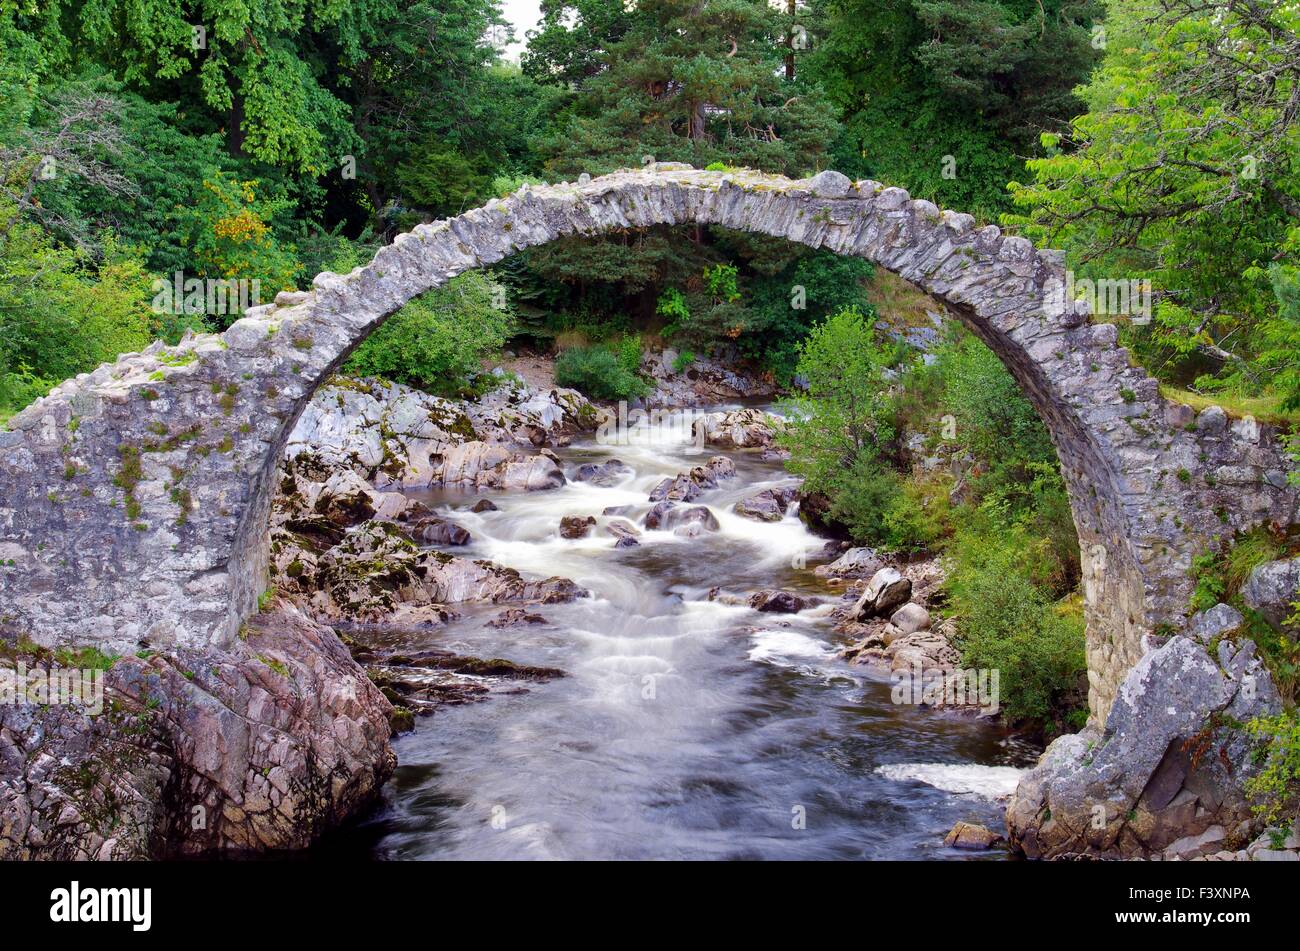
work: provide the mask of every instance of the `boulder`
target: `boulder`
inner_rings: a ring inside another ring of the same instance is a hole
[[[480,513],[491,511],[497,511],[498,507],[494,502],[489,499],[484,498],[476,501],[469,509],[471,512]]]
[[[814,567],[814,574],[820,577],[845,579],[852,578],[863,578],[873,575],[884,566],[883,560],[876,550],[868,547],[854,547],[846,551],[831,563]]]
[[[605,531],[617,539],[635,539],[640,535],[640,531],[630,522],[624,519],[616,519],[609,522],[605,525]]]
[[[662,501],[653,506],[645,515],[643,521],[645,528],[652,530],[666,529],[670,526],[663,524],[667,514],[677,507],[672,501]]]
[[[807,600],[792,592],[781,590],[762,590],[753,594],[749,601],[749,606],[757,611],[772,613],[796,613],[805,609],[810,604]]]
[[[929,612],[919,604],[909,603],[901,607],[890,616],[890,622],[901,634],[906,635],[930,628],[931,618]]]
[[[903,576],[898,570],[891,567],[886,567],[878,570],[867,584],[861,596],[850,612],[850,618],[858,620],[888,616],[893,610],[909,600],[912,588],[911,581]]]
[[[427,543],[456,546],[468,544],[471,540],[470,532],[458,524],[437,515],[428,515],[408,524],[408,530],[413,538]]]
[[[944,842],[946,847],[970,850],[986,850],[1003,841],[1003,837],[980,824],[958,821],[947,835]]]
[[[764,490],[751,497],[741,500],[735,504],[734,510],[737,515],[761,521],[775,522],[783,519],[789,506],[797,497],[799,491],[794,486]]]
[[[586,463],[579,466],[574,476],[574,481],[589,482],[596,485],[605,486],[613,484],[634,471],[619,459],[611,459],[603,463]]]
[[[596,519],[591,516],[564,516],[560,522],[559,533],[562,538],[569,539],[578,539],[588,536],[596,523]]]
[[[928,630],[920,630],[905,634],[891,624],[884,629],[883,636],[888,646],[885,655],[892,671],[938,670],[947,671],[956,669],[960,663],[960,654],[943,634]]]
[[[1234,725],[1281,710],[1279,694],[1250,641],[1219,641],[1213,658],[1201,642],[1177,634],[1142,657],[1122,682],[1103,729],[1092,725],[1080,733],[1060,737],[1049,746],[1035,768],[1023,776],[1006,814],[1012,847],[1032,858],[1052,858],[1084,853],[1111,858],[1147,857],[1189,837],[1201,837],[1217,825],[1228,830],[1250,829],[1255,819],[1242,785],[1259,770],[1251,738]]]
[[[660,502],[666,500],[690,502],[697,498],[704,489],[685,473],[681,473],[674,477],[664,479],[653,488],[649,496],[649,502]]]
[[[674,508],[667,511],[664,516],[663,527],[667,529],[671,529],[680,534],[694,535],[704,531],[713,532],[718,531],[720,526],[716,518],[707,506],[695,506],[686,509]]]
[[[1300,557],[1268,562],[1257,566],[1249,575],[1241,590],[1242,601],[1250,608],[1258,612],[1273,625],[1280,627],[1293,612],[1292,603],[1300,599]]]
[[[546,620],[542,615],[531,613],[520,607],[515,607],[504,610],[494,618],[487,622],[487,626],[495,628],[503,628],[524,625],[546,624]]]
[[[505,490],[518,489],[533,491],[557,488],[565,484],[566,479],[555,457],[548,452],[530,453],[510,450],[502,446],[479,441],[472,441],[447,448],[441,455],[429,457],[430,473],[429,484]]]
[[[711,446],[726,449],[764,448],[770,446],[784,425],[779,418],[755,409],[744,409],[733,411],[707,414],[693,422],[692,437],[697,446]]]
[[[725,456],[715,456],[703,465],[695,467],[689,471],[663,480],[657,484],[650,494],[649,501],[656,502],[665,500],[693,502],[704,490],[715,488],[718,482],[735,477],[735,467],[733,462]]]
[[[1204,645],[1208,645],[1217,638],[1231,635],[1243,627],[1245,620],[1237,610],[1226,604],[1220,603],[1211,608],[1193,615],[1188,624],[1187,634]]]

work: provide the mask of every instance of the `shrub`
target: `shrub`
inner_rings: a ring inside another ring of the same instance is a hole
[[[1272,717],[1252,719],[1246,726],[1251,735],[1265,741],[1259,753],[1263,768],[1246,782],[1245,789],[1255,802],[1253,808],[1266,822],[1275,823],[1285,818],[1290,824],[1300,817],[1300,719],[1295,710],[1289,710]]]
[[[464,394],[480,370],[482,358],[500,350],[514,325],[510,311],[495,305],[498,289],[483,272],[469,272],[411,301],[365,340],[343,367],[346,373],[363,376],[377,376],[403,382],[442,396]]]
[[[606,346],[573,347],[563,351],[557,359],[555,365],[555,378],[559,385],[574,388],[591,398],[613,400],[628,400],[646,395],[649,391],[647,384],[621,362],[619,356]]]
[[[967,667],[999,669],[1003,711],[1008,718],[1057,723],[1069,720],[1075,705],[1082,697],[1082,679],[1086,670],[1083,617],[1076,600],[1057,602],[1040,578],[1044,570],[1038,567],[1053,543],[1010,518],[1006,505],[992,501],[965,515],[949,546],[946,559],[948,572],[944,585],[957,625],[957,646]]]

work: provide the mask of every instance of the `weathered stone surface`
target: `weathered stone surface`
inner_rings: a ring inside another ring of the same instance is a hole
[[[251,619],[230,650],[178,651],[119,658],[104,675],[106,711],[93,718],[74,705],[0,705],[0,859],[137,859],[303,847],[368,804],[396,765],[389,744],[391,707],[330,629],[311,621],[292,606],[282,602]],[[29,657],[32,666],[50,661]]]
[[[679,473],[674,477],[662,480],[650,493],[649,501],[658,502],[665,500],[691,502],[703,492],[716,487],[719,481],[734,478],[736,473],[734,463],[727,457],[718,455],[711,458],[705,464],[692,468],[689,472]]]
[[[989,849],[1003,840],[1002,836],[991,831],[982,825],[961,821],[957,821],[946,837],[944,843],[946,847],[970,850],[984,850]]]
[[[758,410],[744,409],[702,416],[693,423],[693,438],[698,446],[711,446],[724,449],[763,448],[771,445],[783,425],[779,418]]]
[[[471,534],[468,530],[452,521],[435,515],[428,515],[409,523],[408,530],[414,539],[431,544],[458,546],[467,545],[471,540]]]
[[[876,550],[868,547],[855,547],[846,551],[830,564],[816,566],[813,573],[820,577],[836,578],[843,579],[868,577],[875,574],[884,564],[883,560]]]
[[[861,596],[850,613],[852,619],[865,620],[880,616],[889,616],[894,609],[907,602],[911,595],[912,589],[911,581],[894,568],[886,567],[878,570],[865,587]]]
[[[792,592],[781,590],[763,590],[754,593],[749,600],[749,606],[760,612],[775,613],[796,613],[805,609],[809,604],[808,600]]]
[[[588,536],[596,523],[596,518],[589,516],[564,516],[560,522],[559,533],[562,538],[569,539],[578,539]]]
[[[655,390],[644,400],[647,406],[656,408],[689,407],[726,402],[741,398],[770,397],[777,395],[780,389],[771,374],[748,372],[729,361],[698,355],[687,363],[678,366],[679,353],[669,347],[659,352],[647,351],[643,357],[642,371],[654,380]]]
[[[300,414],[350,350],[402,304],[459,273],[561,238],[673,224],[714,225],[768,235],[872,261],[931,292],[998,354],[1043,418],[1058,450],[1083,553],[1091,717],[1102,723],[1125,674],[1142,656],[1142,637],[1161,623],[1185,622],[1192,557],[1221,540],[1262,523],[1292,524],[1297,496],[1283,476],[1291,467],[1270,427],[1229,426],[1223,411],[1203,410],[1192,430],[1169,424],[1168,404],[1145,371],[1131,365],[1113,324],[1090,324],[1085,308],[1064,299],[1065,277],[1059,257],[1000,232],[873,182],[795,181],[744,170],[710,173],[669,162],[579,182],[531,187],[452,219],[418,226],[349,274],[318,274],[309,290],[251,310],[222,335],[191,335],[172,349],[157,343],[59,387],[11,419],[0,447],[0,536],[7,615],[43,644],[87,642],[126,649],[142,643],[228,648],[264,588],[269,562],[269,516],[279,461]],[[487,484],[553,485],[558,481],[544,463],[515,461],[522,472]],[[515,405],[502,395],[503,428],[536,446],[533,422],[511,428]],[[429,469],[440,468],[456,445],[431,449]],[[383,449],[370,444],[361,462],[383,468]]]
[[[760,521],[780,521],[785,515],[789,505],[795,501],[798,495],[798,487],[791,486],[764,490],[735,504],[734,511],[738,515]]]
[[[909,603],[901,607],[890,616],[890,623],[903,634],[907,635],[919,631],[929,629],[931,622],[930,613],[919,604]]]
[[[599,485],[606,486],[614,484],[632,472],[631,468],[620,460],[616,459],[610,459],[603,463],[587,463],[579,466],[574,476],[574,481],[584,481]]]
[[[1272,624],[1280,627],[1294,611],[1292,604],[1300,599],[1300,558],[1268,562],[1257,566],[1249,575],[1241,590],[1242,600],[1249,607],[1263,615]]]
[[[1204,836],[1215,826],[1229,830],[1250,829],[1253,816],[1241,784],[1257,770],[1251,741],[1236,724],[1280,710],[1280,699],[1251,642],[1220,641],[1218,655],[1212,658],[1200,642],[1179,634],[1143,656],[1122,684],[1103,731],[1095,727],[1054,740],[1035,769],[1025,775],[1008,807],[1007,820],[1011,844],[1030,857],[1051,858],[1083,853],[1116,857],[1144,856],[1167,849],[1178,840]]]
[[[1235,633],[1245,622],[1243,617],[1237,610],[1226,604],[1220,603],[1212,608],[1199,612],[1192,617],[1188,624],[1187,635],[1207,646],[1217,638]]]

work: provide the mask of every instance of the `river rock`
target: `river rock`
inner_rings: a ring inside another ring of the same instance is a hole
[[[579,466],[574,476],[575,481],[590,482],[595,485],[606,486],[612,485],[634,471],[619,459],[611,459],[603,463],[587,463]]]
[[[909,603],[901,607],[890,616],[890,624],[904,635],[911,634],[917,631],[928,629],[931,623],[931,618],[929,612],[919,604]]]
[[[944,842],[946,847],[970,850],[983,850],[990,849],[999,842],[1003,841],[1003,837],[980,824],[958,821],[947,835]]]
[[[757,611],[772,613],[797,613],[803,610],[808,606],[809,602],[798,595],[788,591],[780,590],[762,590],[753,594],[749,601],[749,606]]]
[[[938,670],[945,671],[956,669],[960,663],[960,654],[943,634],[928,630],[921,630],[905,633],[895,627],[890,631],[892,624],[884,630],[887,648],[884,655],[892,671]]]
[[[547,624],[546,618],[541,615],[528,612],[523,608],[515,607],[504,610],[494,618],[486,623],[488,627],[502,628],[525,625]]]
[[[705,506],[695,506],[687,508],[674,507],[665,513],[663,519],[663,528],[673,530],[678,534],[695,535],[705,531],[710,532],[717,532],[721,526],[710,509]]]
[[[449,520],[436,515],[428,515],[408,524],[408,530],[413,538],[427,543],[456,546],[468,544],[471,540],[471,533],[461,526]]]
[[[1241,590],[1242,599],[1246,606],[1260,613],[1268,622],[1276,627],[1281,627],[1294,610],[1292,605],[1300,596],[1300,557],[1263,563],[1252,570]]]
[[[1230,725],[1276,713],[1281,707],[1279,695],[1252,642],[1219,641],[1215,658],[1199,642],[1180,634],[1147,652],[1126,676],[1104,725],[1058,738],[1048,747],[1036,767],[1023,777],[1006,811],[1011,846],[1032,858],[1057,858],[1085,852],[1109,858],[1147,857],[1182,839],[1201,835],[1217,825],[1229,830],[1250,829],[1256,820],[1242,785],[1261,768],[1254,758],[1255,745],[1245,732]]]
[[[707,462],[684,473],[679,473],[674,477],[662,480],[650,493],[649,500],[655,502],[666,500],[692,502],[705,490],[715,488],[718,482],[735,477],[736,472],[734,464],[727,456],[714,456]]]
[[[612,520],[605,525],[605,531],[617,539],[631,539],[635,541],[640,534],[639,530],[630,522],[622,518]]]
[[[693,423],[692,436],[697,446],[712,446],[727,449],[763,448],[769,446],[783,427],[783,422],[777,417],[752,408],[708,414],[699,418]]]
[[[830,564],[817,566],[814,570],[814,574],[821,577],[846,579],[872,576],[884,566],[883,560],[876,550],[868,547],[855,547],[846,551]]]
[[[643,519],[644,527],[650,530],[666,529],[668,526],[663,523],[669,512],[676,508],[676,503],[669,501],[663,501],[654,505],[646,514]]]
[[[547,452],[529,453],[510,450],[502,446],[478,441],[473,441],[448,448],[441,456],[430,457],[430,485],[444,485],[503,490],[521,489],[531,491],[554,489],[566,484],[566,479],[555,457]]]
[[[557,576],[538,580],[527,580],[515,569],[503,567],[487,561],[458,557],[435,551],[421,552],[413,570],[420,581],[424,597],[439,604],[451,604],[464,602],[497,603],[512,601],[536,602],[548,604],[569,602],[590,594],[569,579]]]
[[[734,507],[735,514],[761,521],[775,522],[783,519],[789,506],[797,498],[798,490],[794,487],[784,487],[765,490],[755,495],[737,502]]]
[[[704,489],[686,473],[681,473],[674,477],[664,479],[653,488],[649,496],[649,502],[661,502],[666,500],[690,502],[697,498]]]
[[[578,539],[583,538],[590,534],[591,530],[596,525],[596,518],[589,516],[564,516],[560,522],[559,533],[562,538],[569,539]]]
[[[469,507],[469,511],[476,513],[480,513],[499,510],[497,505],[490,499],[483,498],[478,500]]]
[[[911,595],[912,585],[910,580],[902,576],[898,570],[891,567],[886,567],[878,570],[867,584],[861,596],[850,612],[850,617],[859,621],[879,616],[888,616],[894,609],[907,602]]]

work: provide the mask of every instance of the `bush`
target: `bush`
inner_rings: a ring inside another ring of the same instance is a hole
[[[959,531],[951,550],[945,587],[954,613],[958,634],[956,642],[965,667],[999,669],[1002,711],[1008,720],[1027,720],[1045,723],[1069,721],[1081,696],[1086,666],[1083,616],[1073,603],[1053,603],[1044,588],[1035,583],[1029,568],[1044,540],[1028,539],[1022,531],[1004,528],[987,531],[967,527]]]
[[[365,340],[343,367],[346,373],[362,376],[376,376],[402,382],[439,395],[460,395],[468,392],[485,356],[499,351],[513,328],[510,310],[496,306],[500,291],[483,272],[472,271],[457,277],[447,284],[412,300]]]
[[[6,278],[0,282],[0,407],[17,410],[49,390],[54,384],[116,358],[121,353],[142,350],[153,336],[155,319],[149,308],[151,278],[134,252],[120,247],[109,236],[99,263],[77,250],[53,245],[38,228],[21,222],[14,224],[0,248],[0,271]]]
[[[574,347],[564,350],[557,359],[555,365],[555,376],[557,384],[579,390],[590,398],[612,400],[629,400],[646,395],[650,388],[636,373],[631,371],[614,351],[606,346]],[[637,353],[637,365],[641,360],[638,340]]]
[[[1266,822],[1276,823],[1284,819],[1290,826],[1300,815],[1300,719],[1295,710],[1289,710],[1272,717],[1252,719],[1246,726],[1251,735],[1264,741],[1259,753],[1263,768],[1245,783],[1246,792],[1256,801],[1253,808]]]

